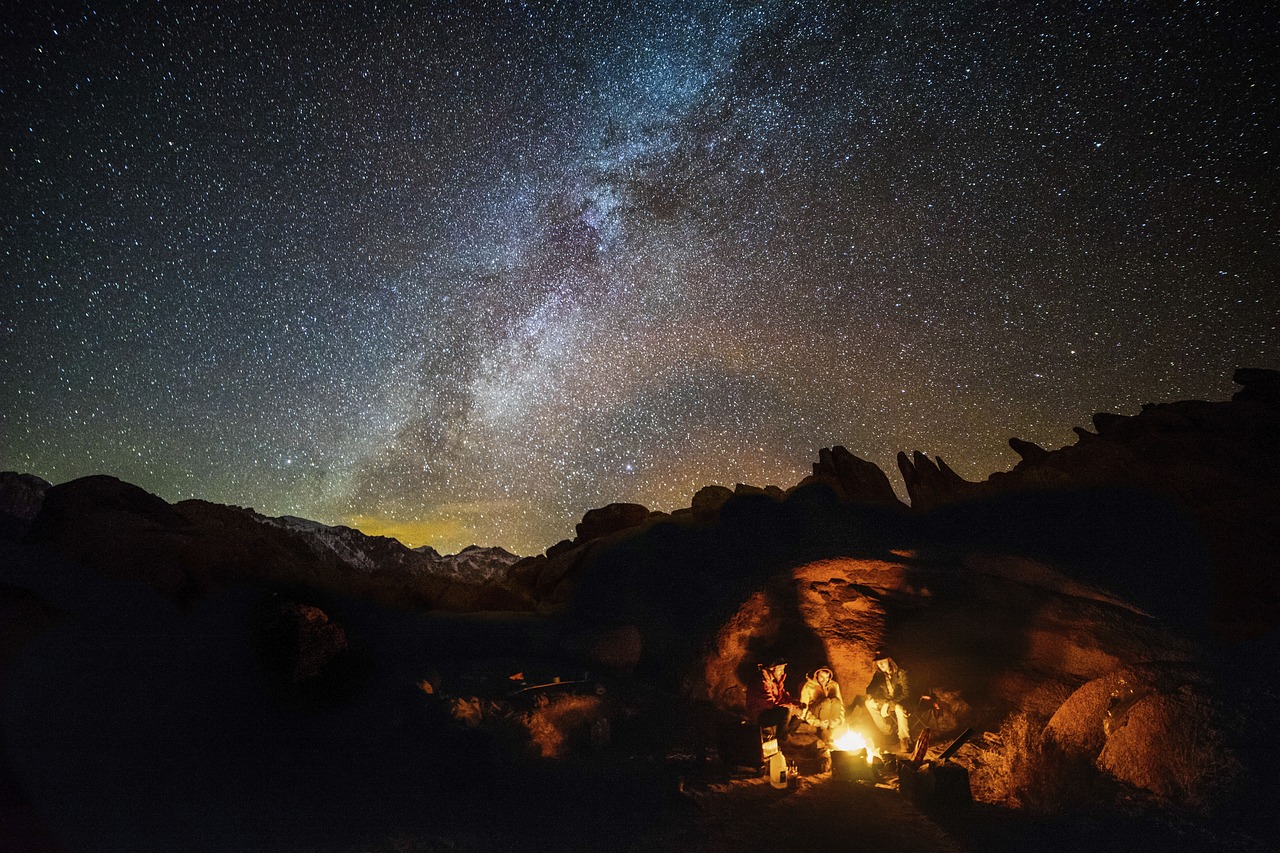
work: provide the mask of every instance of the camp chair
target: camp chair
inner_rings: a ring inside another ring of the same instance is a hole
[[[780,750],[777,734],[777,725],[763,725],[759,727],[761,748],[761,760],[762,764],[767,764],[774,754],[778,753]]]
[[[936,732],[939,720],[939,706],[934,697],[925,693],[918,698],[914,709],[908,712],[908,720],[913,731],[923,728],[928,728]]]

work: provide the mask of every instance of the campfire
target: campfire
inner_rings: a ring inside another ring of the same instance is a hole
[[[833,740],[833,748],[831,752],[831,771],[833,780],[852,781],[874,781],[874,763],[878,757],[878,751],[872,742],[860,733],[851,729],[847,729]]]
[[[878,750],[874,747],[870,741],[861,734],[851,729],[847,729],[833,740],[833,753],[838,752],[853,754],[860,752],[865,752],[867,764],[872,763],[878,754]]]

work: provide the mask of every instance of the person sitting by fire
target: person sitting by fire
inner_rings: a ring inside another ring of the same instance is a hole
[[[843,725],[845,718],[845,709],[839,684],[834,678],[834,672],[825,666],[816,670],[808,677],[800,692],[800,703],[803,710],[803,720],[817,729],[820,749],[829,748],[829,742]]]
[[[777,726],[779,736],[788,730],[793,716],[800,711],[799,703],[788,692],[785,685],[787,661],[781,658],[774,658],[767,664],[759,664],[760,678],[752,690],[748,690],[748,712],[760,726]]]
[[[894,734],[894,722],[900,750],[909,751],[911,747],[908,716],[904,704],[908,700],[909,692],[907,673],[885,652],[877,651],[875,661],[876,670],[866,690],[865,704],[874,723],[881,732],[887,735]]]

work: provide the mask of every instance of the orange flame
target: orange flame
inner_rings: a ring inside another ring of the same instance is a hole
[[[846,729],[843,733],[836,737],[833,742],[835,748],[842,751],[855,752],[865,750],[868,763],[872,763],[877,751],[873,745],[861,734],[851,729]]]

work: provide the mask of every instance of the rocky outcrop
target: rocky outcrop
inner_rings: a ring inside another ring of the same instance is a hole
[[[1233,381],[1243,387],[1233,395],[1232,401],[1263,404],[1269,406],[1280,406],[1280,371],[1256,368],[1241,368],[1234,372]]]
[[[718,516],[721,509],[734,495],[733,491],[723,486],[715,485],[707,485],[693,495],[690,508],[694,516],[701,520],[711,520]]]
[[[934,464],[917,451],[910,460],[900,454],[899,465],[916,512],[1022,495],[1078,494],[1079,509],[1088,511],[1089,493],[1128,491],[1137,501],[1164,504],[1184,514],[1208,544],[1214,575],[1212,587],[1215,626],[1225,637],[1256,637],[1280,626],[1280,567],[1271,556],[1280,551],[1280,480],[1280,371],[1242,368],[1233,377],[1243,388],[1228,402],[1187,401],[1144,405],[1138,414],[1097,413],[1092,418],[1093,431],[1076,427],[1077,443],[1050,452],[1015,437],[1009,444],[1023,458],[1011,471],[996,473],[976,484],[962,480],[939,460]]]
[[[519,591],[540,610],[548,611],[559,610],[568,604],[582,568],[590,555],[608,547],[618,540],[637,531],[660,514],[652,513],[641,505],[623,503],[588,511],[577,525],[577,538],[556,543],[543,554],[521,559],[506,570],[504,581],[506,588]]]
[[[0,473],[0,539],[18,540],[25,533],[31,521],[38,513],[50,484],[42,479],[33,475],[8,471]]]
[[[920,451],[914,451],[910,458],[902,451],[897,455],[897,463],[914,510],[926,511],[940,505],[971,495],[973,485],[959,476],[939,457],[932,461]]]
[[[601,508],[589,510],[576,526],[576,544],[580,544],[604,537],[639,525],[649,518],[651,512],[643,505],[631,503],[614,503]]]
[[[879,506],[902,507],[888,478],[878,466],[851,453],[843,446],[830,447],[819,450],[819,461],[813,464],[813,474],[801,482],[801,486],[817,482],[824,483],[832,487],[840,498],[853,503]]]
[[[747,495],[755,495],[767,497],[777,501],[783,500],[787,494],[781,488],[773,485],[762,487],[737,482],[732,489],[719,485],[708,485],[700,489],[692,496],[690,507],[683,509],[678,509],[671,513],[672,518],[694,521],[700,523],[713,523],[718,519],[723,508],[736,497]]]

